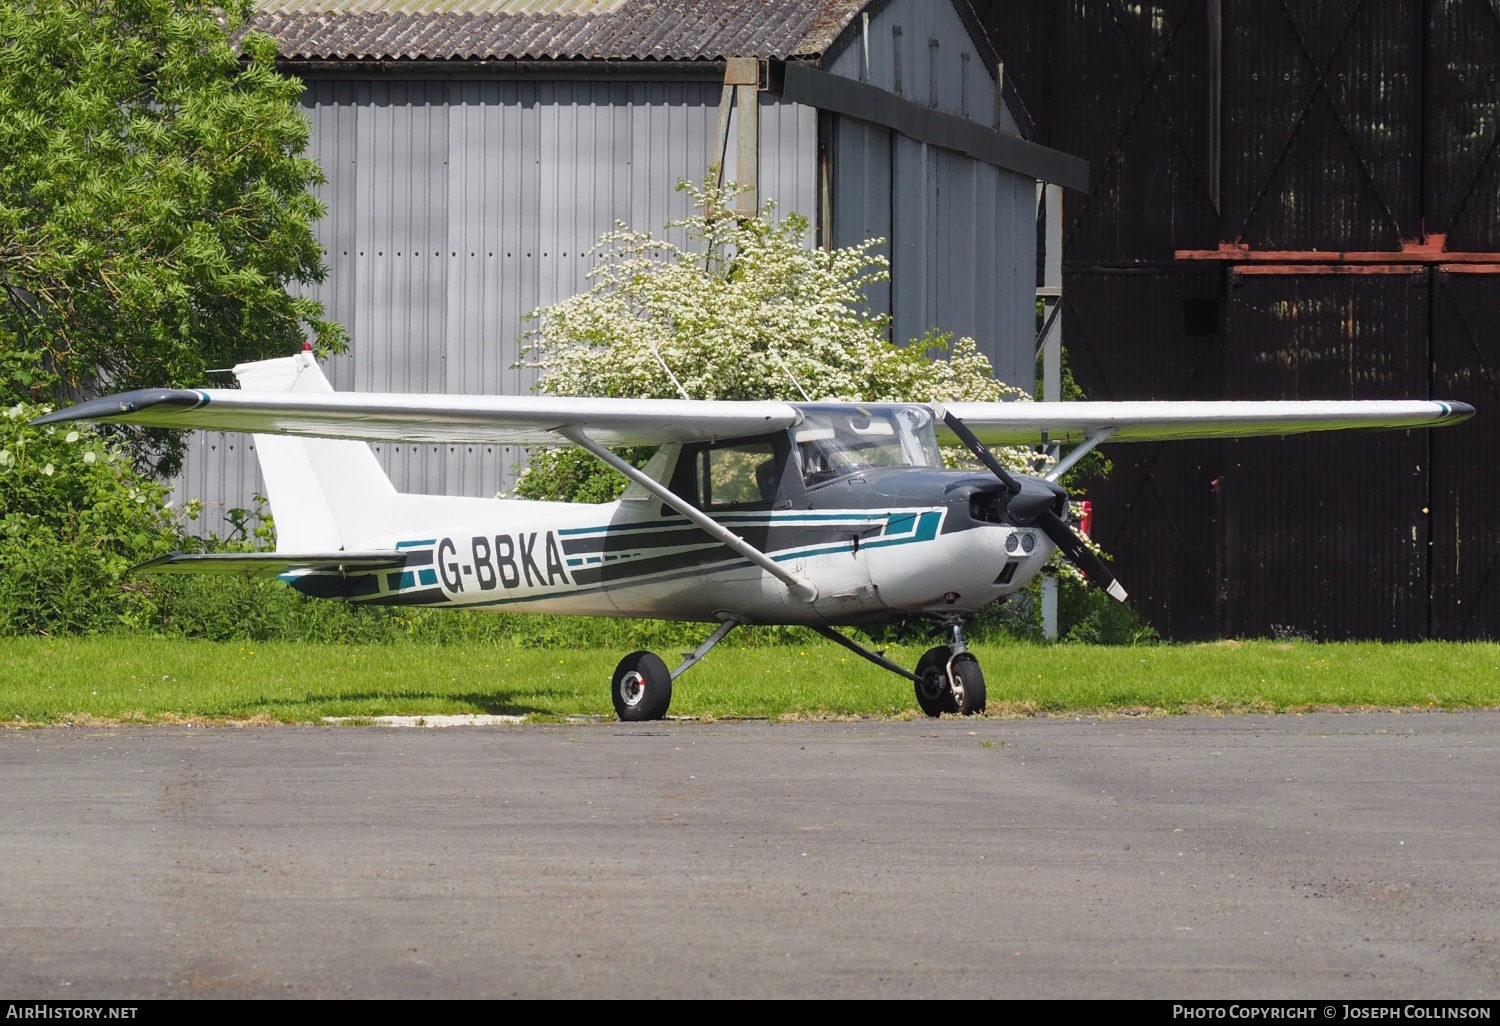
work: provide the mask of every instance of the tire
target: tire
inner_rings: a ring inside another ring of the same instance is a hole
[[[953,686],[950,692],[950,698],[959,714],[966,716],[984,713],[986,705],[986,691],[984,678],[978,661],[972,654],[964,653],[955,658],[952,664]]]
[[[623,658],[615,670],[612,682],[611,695],[618,718],[623,722],[638,722],[660,720],[666,716],[671,699],[672,680],[670,672],[662,659],[648,651],[637,651]]]
[[[921,679],[915,685],[917,703],[925,715],[935,718],[945,713],[957,713],[958,709],[947,675],[946,667],[951,655],[951,649],[945,645],[928,650],[919,661],[914,672]]]

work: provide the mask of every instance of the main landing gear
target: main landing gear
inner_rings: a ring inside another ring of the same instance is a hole
[[[918,705],[927,716],[937,717],[943,714],[975,715],[983,712],[986,705],[985,682],[977,659],[966,648],[959,619],[943,621],[942,627],[948,639],[948,644],[930,649],[922,657],[913,673],[856,643],[828,626],[813,628],[820,634],[881,667],[913,681]]]
[[[618,665],[613,676],[611,696],[618,718],[626,723],[665,719],[671,700],[672,682],[698,662],[738,625],[738,620],[726,619],[704,643],[691,653],[686,654],[682,663],[670,672],[662,659],[650,651],[638,651],[626,656]]]

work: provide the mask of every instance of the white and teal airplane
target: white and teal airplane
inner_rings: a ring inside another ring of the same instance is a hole
[[[635,652],[622,659],[612,681],[612,700],[621,720],[655,720],[667,715],[673,683],[739,624],[804,624],[915,684],[917,702],[928,715],[980,713],[986,704],[983,675],[962,634],[963,617],[1024,587],[1058,546],[1094,582],[1122,601],[1126,592],[1068,524],[1068,495],[1056,480],[1099,442],[1264,436],[1354,428],[1413,429],[1453,425],[1474,414],[1465,403],[1426,401],[1319,402],[808,403],[335,393],[310,352],[235,367],[240,389],[151,389],[96,399],[41,417],[37,424],[82,420],[161,427],[252,432],[278,532],[275,553],[167,555],[144,566],[152,571],[274,574],[304,594],[349,602],[684,620],[719,625],[675,670],[652,652]],[[373,441],[581,446],[631,482],[618,502],[583,504],[402,494],[395,490],[367,443]],[[909,671],[858,644],[835,628],[929,617],[943,638]],[[1045,478],[1009,474],[984,446],[1037,444],[1045,440],[1074,447]],[[966,444],[990,472],[942,469],[939,440]],[[660,446],[641,470],[610,451],[619,446]]]

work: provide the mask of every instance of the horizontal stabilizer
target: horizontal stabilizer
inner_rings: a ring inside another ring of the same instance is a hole
[[[235,574],[271,577],[298,570],[363,572],[402,567],[405,562],[404,554],[397,552],[338,553],[294,555],[267,552],[206,554],[175,552],[142,563],[133,568],[133,572],[192,574]]]

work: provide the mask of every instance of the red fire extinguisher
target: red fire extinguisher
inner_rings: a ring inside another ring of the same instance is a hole
[[[1089,537],[1092,537],[1092,502],[1088,500],[1081,501],[1081,509],[1082,513],[1079,527],[1082,534]]]

